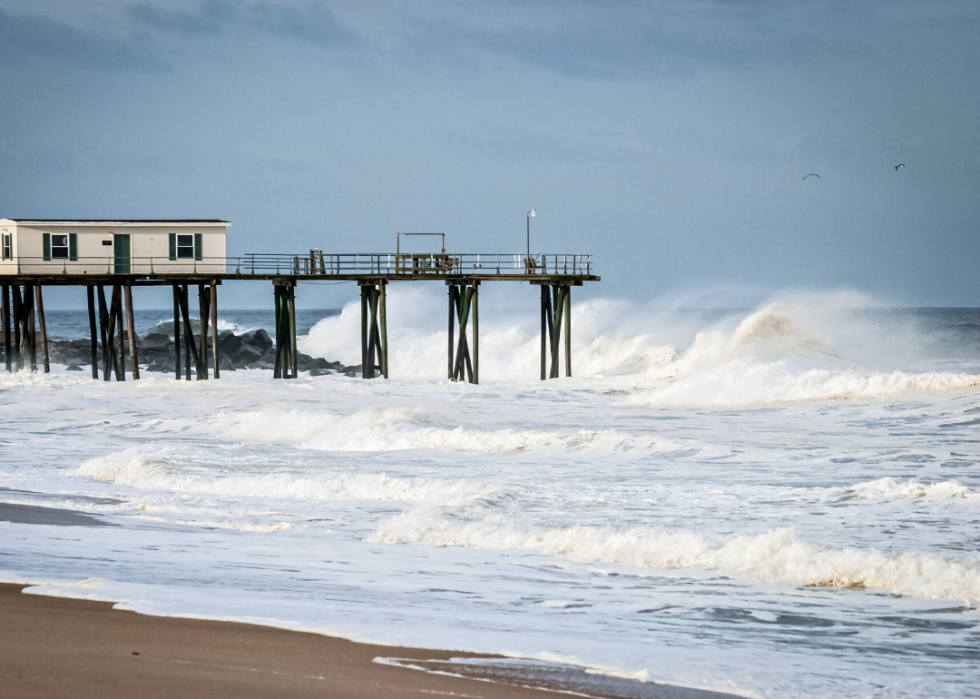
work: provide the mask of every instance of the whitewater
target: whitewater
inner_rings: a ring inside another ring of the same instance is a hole
[[[144,613],[246,621],[388,644],[479,651],[586,666],[593,672],[762,697],[980,697],[980,309],[889,309],[855,293],[785,294],[746,310],[708,310],[598,298],[573,303],[573,378],[538,382],[538,320],[504,298],[481,300],[481,385],[445,381],[445,298],[397,287],[389,293],[390,380],[321,376],[274,382],[266,371],[223,372],[221,381],[179,382],[162,373],[110,384],[55,366],[52,374],[0,374],[0,502],[62,508],[94,515],[108,526],[51,526],[0,521],[0,580],[38,584],[30,592],[109,601]],[[339,313],[306,311],[299,351],[348,364],[359,364],[359,307],[352,303]],[[255,313],[222,312],[222,328],[256,328]],[[142,316],[143,332],[171,320],[162,312]],[[82,314],[63,313],[63,327],[84,323]]]

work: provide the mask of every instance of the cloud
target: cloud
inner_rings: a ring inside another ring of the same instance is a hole
[[[323,46],[341,46],[351,43],[352,35],[338,20],[333,12],[323,3],[312,3],[301,6],[281,5],[266,3],[236,3],[225,0],[208,0],[193,11],[164,9],[147,3],[131,6],[129,10],[130,18],[141,25],[161,32],[174,33],[187,36],[220,34],[230,28],[247,28],[283,38],[294,39]]]
[[[134,70],[158,70],[167,68],[167,64],[146,50],[103,35],[97,36],[82,31],[48,17],[36,15],[13,15],[0,8],[0,65],[17,65],[26,60],[39,58],[61,63],[111,69]]]

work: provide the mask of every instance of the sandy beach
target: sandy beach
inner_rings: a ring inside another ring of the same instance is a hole
[[[114,609],[111,603],[60,598],[22,593],[23,585],[0,584],[0,697],[71,697],[79,699],[125,697],[236,697],[304,697],[367,698],[436,695],[491,699],[572,696],[563,692],[427,672],[376,662],[377,658],[395,658],[417,665],[443,662],[453,658],[494,658],[466,653],[364,644],[331,637],[247,624],[143,615]],[[610,694],[589,692],[593,696],[662,697],[666,699],[721,699],[730,695],[645,683],[621,682],[627,691]],[[555,686],[555,682],[524,677],[522,683]]]

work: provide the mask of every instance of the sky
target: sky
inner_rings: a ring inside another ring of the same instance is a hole
[[[648,302],[674,294],[721,306],[782,289],[855,289],[894,306],[980,306],[980,2],[700,0],[627,1],[301,0],[0,0],[0,218],[219,218],[230,220],[228,252],[390,252],[398,231],[445,231],[451,253],[514,253],[524,249],[528,210],[532,208],[531,252],[591,253],[603,281],[579,292]],[[238,284],[224,301],[240,307],[271,306],[272,291],[259,282]],[[301,295],[301,304],[334,308],[358,293],[350,284]],[[51,290],[51,307],[82,305],[84,295]]]

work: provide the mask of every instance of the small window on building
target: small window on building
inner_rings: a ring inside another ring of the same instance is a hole
[[[192,259],[195,257],[194,252],[194,234],[179,234],[176,236],[177,240],[177,259]]]
[[[7,260],[12,259],[12,237],[10,233],[2,234],[2,259]]]
[[[51,234],[51,255],[52,259],[69,259],[69,238],[68,234]]]

